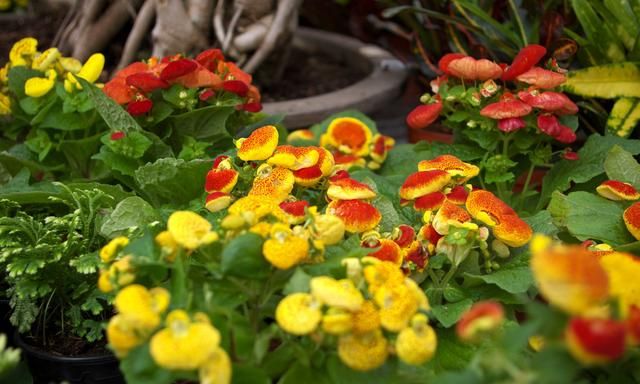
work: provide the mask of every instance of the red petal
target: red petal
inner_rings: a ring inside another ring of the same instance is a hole
[[[550,136],[554,137],[560,133],[561,128],[556,116],[548,114],[540,114],[537,119],[537,125],[540,131]]]
[[[502,119],[498,121],[498,129],[504,132],[511,132],[516,131],[525,127],[526,125],[525,121],[519,117],[510,118]]]
[[[136,116],[140,115],[145,114],[151,110],[153,106],[153,102],[148,99],[144,99],[139,101],[133,101],[127,105],[127,110],[132,116]]]
[[[153,91],[157,89],[164,89],[169,88],[170,84],[163,80],[159,78],[154,74],[150,72],[143,72],[130,75],[126,77],[126,84],[133,87],[137,88],[143,92],[148,93]]]
[[[222,88],[226,91],[231,92],[238,95],[242,97],[246,96],[247,93],[249,89],[248,85],[243,82],[239,80],[227,80],[222,83]]]
[[[450,74],[448,70],[448,67],[450,63],[454,60],[462,58],[466,57],[464,56],[466,55],[459,53],[449,53],[441,57],[438,63],[438,66],[441,71],[447,74]]]
[[[567,329],[569,341],[590,356],[607,360],[614,360],[620,357],[624,354],[625,346],[625,329],[624,324],[610,319],[588,318],[572,318]]]
[[[512,63],[504,72],[501,78],[506,81],[515,79],[519,75],[526,72],[539,62],[546,54],[546,48],[540,45],[532,44],[520,49],[520,51],[514,59]]]
[[[412,226],[407,225],[403,224],[398,226],[400,234],[394,241],[402,248],[406,247],[411,244],[415,237],[415,231]]]
[[[576,135],[574,131],[570,128],[566,126],[559,124],[560,131],[554,136],[555,139],[560,142],[565,144],[569,144],[573,143],[576,139]]]
[[[126,136],[125,132],[121,131],[115,131],[110,135],[110,139],[116,141],[121,139],[125,137]]]
[[[215,95],[215,92],[211,89],[207,89],[200,93],[199,98],[202,101],[207,101],[207,100]]]
[[[221,162],[229,158],[229,156],[223,155],[218,155],[214,160],[213,164],[212,169],[217,169]]]
[[[218,61],[224,61],[224,55],[220,49],[209,49],[200,53],[195,59],[199,64],[203,66],[211,72],[215,72],[218,66]]]
[[[283,202],[279,204],[280,208],[287,213],[293,216],[304,216],[306,207],[309,207],[309,202],[302,200],[298,201],[290,202]]]
[[[247,104],[242,104],[236,107],[238,108],[238,109],[253,113],[261,112],[262,108],[262,104],[260,103],[245,103]]]
[[[487,117],[498,120],[509,118],[527,116],[532,110],[531,106],[521,101],[513,99],[515,100],[505,100],[490,104],[483,108],[480,112],[481,115]]]
[[[415,130],[423,129],[427,127],[433,123],[438,117],[442,109],[442,103],[438,101],[438,102],[430,104],[425,105],[421,105],[412,110],[407,117],[406,120],[407,125],[412,129],[417,129]]]
[[[161,71],[160,76],[161,79],[167,81],[172,80],[190,73],[196,70],[199,64],[195,61],[190,59],[180,59],[178,60],[169,62],[163,70]]]

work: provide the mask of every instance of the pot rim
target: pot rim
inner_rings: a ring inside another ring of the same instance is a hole
[[[112,353],[95,356],[62,356],[50,353],[34,346],[25,341],[16,329],[14,339],[17,346],[28,354],[33,355],[40,359],[52,361],[57,361],[65,363],[85,363],[89,364],[94,363],[116,362],[119,360]]]
[[[269,115],[285,114],[283,123],[289,128],[295,128],[306,127],[316,123],[337,112],[349,109],[357,109],[364,113],[371,113],[400,93],[400,89],[408,74],[407,66],[389,52],[376,45],[366,44],[352,37],[310,28],[298,27],[294,39],[298,40],[299,45],[313,46],[317,51],[330,53],[334,50],[339,50],[343,55],[354,59],[367,61],[371,69],[370,73],[363,79],[347,87],[331,92],[304,98],[265,103],[262,110]]]

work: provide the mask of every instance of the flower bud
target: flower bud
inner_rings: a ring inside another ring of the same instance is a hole
[[[492,301],[483,301],[474,304],[468,311],[463,314],[456,326],[456,333],[461,340],[469,342],[474,342],[478,340],[481,335],[495,330],[500,327],[504,319],[504,311],[502,307],[498,302]]]
[[[566,330],[566,340],[568,348],[571,353],[577,360],[586,365],[603,364],[618,359],[624,354],[625,346],[625,328],[624,324],[611,319],[589,318],[575,317],[570,320]]]

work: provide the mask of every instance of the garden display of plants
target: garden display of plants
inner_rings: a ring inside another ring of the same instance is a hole
[[[0,380],[11,380],[21,358],[36,382],[199,383],[640,383],[640,140],[632,138],[638,110],[634,88],[640,81],[634,56],[638,43],[621,39],[620,58],[591,45],[589,68],[575,69],[556,59],[543,45],[531,44],[523,28],[521,35],[506,42],[500,57],[511,55],[508,64],[459,52],[442,55],[428,90],[405,119],[410,130],[428,130],[441,125],[453,133],[453,144],[430,142],[403,144],[355,109],[330,115],[307,129],[288,132],[280,117],[263,114],[260,93],[250,76],[213,47],[193,56],[183,53],[131,63],[104,81],[105,56],[97,52],[82,63],[28,37],[16,42],[0,74],[0,302],[10,322],[0,328]],[[582,107],[607,111],[590,97],[618,99],[595,133],[582,126]],[[575,12],[588,37],[590,17],[625,18],[602,1],[589,12]],[[483,10],[464,0],[458,10],[482,16]],[[601,84],[604,72],[614,80],[609,88]],[[573,0],[576,11],[589,8]]]

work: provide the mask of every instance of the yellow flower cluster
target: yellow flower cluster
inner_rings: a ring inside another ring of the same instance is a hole
[[[82,89],[77,78],[81,78],[91,83],[97,81],[103,69],[105,61],[104,57],[101,53],[93,54],[84,65],[74,58],[63,57],[57,48],[53,47],[41,52],[37,50],[38,44],[37,40],[31,37],[27,37],[20,40],[14,44],[9,54],[9,61],[0,71],[0,115],[7,115],[11,113],[11,101],[8,95],[8,75],[11,68],[24,66],[40,72],[43,76],[30,78],[25,83],[24,91],[27,96],[38,98],[48,94],[54,87],[58,78],[64,79],[64,86],[67,92],[72,92],[76,89]]]
[[[165,328],[159,329],[162,318],[170,303],[170,295],[165,289],[159,287],[148,289],[140,285],[132,284],[121,290],[115,298],[114,305],[118,312],[110,321],[107,327],[107,336],[109,344],[119,358],[124,358],[134,348],[148,341],[150,346],[150,354],[156,364],[166,370],[187,371],[198,370],[201,383],[221,384],[229,383],[231,378],[231,363],[227,354],[220,346],[220,335],[217,329],[211,324],[207,315],[203,313],[195,313],[192,317],[184,310],[178,309],[171,311],[164,320]]]
[[[424,293],[413,280],[406,278],[397,265],[369,257],[361,259],[347,259],[342,263],[346,265],[348,278],[339,280],[326,276],[312,277],[310,284],[310,293],[293,293],[281,300],[276,309],[276,321],[283,330],[294,335],[311,335],[319,332],[338,336],[338,354],[343,363],[354,370],[367,371],[382,366],[390,353],[394,353],[407,364],[421,365],[434,355],[437,343],[435,332],[428,324],[427,318],[421,311],[429,310],[429,303]]]

